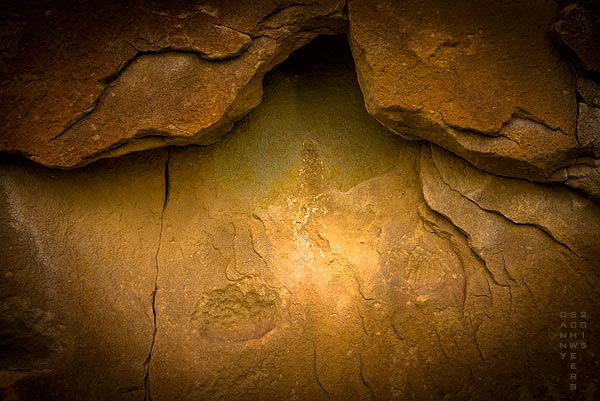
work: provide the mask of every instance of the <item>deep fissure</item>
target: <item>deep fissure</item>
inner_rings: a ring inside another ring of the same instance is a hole
[[[152,398],[150,390],[150,366],[154,349],[157,330],[156,298],[158,289],[159,259],[163,235],[164,223],[164,215],[169,200],[170,186],[170,176],[169,171],[171,156],[171,149],[170,146],[167,150],[167,154],[164,166],[164,197],[160,217],[159,239],[155,256],[155,267],[154,288],[151,295],[151,304],[153,319],[152,338],[147,358],[145,362],[144,383],[144,401],[152,401]]]

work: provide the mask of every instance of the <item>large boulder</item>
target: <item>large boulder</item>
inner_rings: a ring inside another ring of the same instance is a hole
[[[243,1],[170,4],[163,2],[128,2],[110,1],[70,4],[59,2],[7,6],[2,23],[2,71],[0,82],[2,100],[0,104],[1,150],[20,153],[43,165],[57,167],[76,167],[97,159],[177,143],[211,143],[230,130],[234,122],[260,103],[262,75],[297,48],[320,34],[341,32],[345,26],[344,1],[326,0],[298,4],[286,1],[262,1],[249,3]]]
[[[350,0],[348,4],[349,36],[367,109],[382,123],[392,130],[408,138],[421,138],[440,145],[483,169],[496,174],[543,181],[566,180],[567,173],[562,169],[573,164],[577,155],[575,76],[566,62],[546,38],[548,26],[554,21],[556,13],[554,2],[542,0],[530,1],[474,2],[442,0],[429,1],[415,0],[399,2],[389,0],[378,2],[376,6],[368,0]]]
[[[8,6],[0,27],[3,39],[0,84],[0,123],[3,130],[0,151],[16,152],[46,166],[64,168],[79,167],[95,160],[168,145],[211,144],[231,130],[235,123],[261,102],[263,74],[319,34],[348,33],[367,110],[391,130],[409,139],[425,139],[449,150],[482,169],[495,174],[545,182],[564,182],[599,200],[599,160],[584,153],[577,126],[588,130],[582,134],[589,138],[589,113],[578,113],[574,72],[546,36],[556,17],[556,5],[548,0],[468,3],[445,0],[371,3],[365,0],[322,0],[297,3],[281,0],[250,3],[244,1],[172,4],[156,1],[123,5],[114,1],[69,5],[56,2]],[[554,24],[554,35],[566,49],[576,33],[578,54],[594,55],[595,42],[577,30],[597,31],[597,23],[563,14],[567,20]],[[566,8],[576,13],[583,8]]]

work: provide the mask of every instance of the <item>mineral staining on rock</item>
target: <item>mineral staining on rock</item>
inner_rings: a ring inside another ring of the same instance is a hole
[[[330,41],[323,39],[313,45],[326,54],[332,66],[326,69],[320,64],[314,65],[295,53],[283,68],[267,77],[265,83],[272,88],[265,93],[262,106],[248,116],[232,134],[223,138],[212,154],[197,158],[199,163],[206,163],[202,159],[211,160],[216,180],[229,185],[234,194],[251,202],[266,205],[275,200],[285,188],[290,192],[297,184],[301,169],[343,192],[363,181],[383,173],[392,168],[403,154],[397,137],[382,127],[364,111],[363,100],[357,89],[355,76],[350,69],[351,61],[346,50],[345,38]],[[329,162],[324,166],[322,160],[312,158],[311,154],[326,158]],[[341,71],[336,71],[336,65],[345,65]],[[291,96],[280,95],[287,93]]]
[[[371,221],[381,200],[369,188],[385,189],[386,205],[394,204],[399,193],[408,192],[413,203],[418,182],[415,166],[420,145],[407,143],[382,127],[365,112],[347,51],[333,50],[344,45],[344,38],[320,45],[323,49],[307,61],[298,56],[268,76],[263,105],[244,120],[230,135],[209,148],[173,149],[170,167],[171,188],[169,206],[165,214],[165,238],[159,257],[156,346],[150,369],[150,390],[154,398],[252,398],[283,399],[294,393],[297,399],[350,396],[369,392],[359,379],[361,351],[357,348],[364,334],[360,317],[372,310],[388,314],[383,303],[375,307],[359,296],[358,287],[367,295],[380,277],[370,236],[378,230]],[[352,236],[364,229],[361,248],[373,259],[361,267],[360,254],[350,255],[359,239]],[[415,214],[394,224],[400,226],[405,220],[408,233],[414,224]],[[404,169],[409,173],[405,179],[385,176]],[[313,64],[326,51],[330,59]],[[393,242],[391,232],[378,234]],[[187,382],[186,377],[196,377],[198,381]],[[222,374],[235,368],[235,374]],[[361,215],[362,207],[370,211]]]

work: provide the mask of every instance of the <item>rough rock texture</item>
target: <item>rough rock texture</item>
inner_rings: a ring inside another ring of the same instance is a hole
[[[382,127],[365,112],[350,57],[339,40],[319,41],[296,54],[266,79],[264,102],[218,143],[205,147],[172,148],[96,163],[76,171],[55,172],[15,159],[2,163],[0,177],[5,196],[2,210],[0,252],[4,255],[0,298],[13,332],[0,334],[0,341],[32,345],[24,350],[4,346],[3,363],[14,370],[0,370],[0,399],[307,400],[464,400],[597,399],[600,373],[597,357],[600,341],[596,312],[600,309],[600,207],[587,197],[563,185],[547,185],[491,175],[433,144],[405,140]],[[576,353],[576,380],[571,377],[571,352]],[[565,317],[561,312],[577,312],[577,318]]]
[[[583,77],[578,77],[577,92],[579,96],[577,134],[579,146],[579,152],[577,160],[575,164],[567,169],[568,178],[566,182],[569,185],[582,190],[593,199],[600,202],[600,84]]]
[[[2,160],[0,167],[0,212],[1,216],[0,243],[0,388],[19,380],[12,391],[0,391],[0,399],[11,400],[10,392],[20,394],[23,399],[112,399],[131,399],[144,394],[145,363],[152,338],[153,321],[151,294],[154,288],[155,257],[159,243],[160,215],[163,204],[165,150],[99,163],[74,172],[53,171],[14,159]]]
[[[552,34],[555,39],[570,55],[580,69],[600,79],[600,19],[597,14],[583,7],[576,4],[570,4],[561,11],[559,21],[555,23],[552,29]]]
[[[523,381],[530,381],[526,388],[513,388],[513,395],[502,394],[493,399],[517,399],[516,392],[524,399],[568,399],[568,393],[561,393],[561,386],[552,386],[553,378],[565,377],[554,363],[557,351],[547,342],[556,336],[560,321],[553,311],[557,309],[577,309],[584,305],[587,310],[596,311],[599,305],[595,294],[598,283],[598,257],[599,225],[597,205],[561,187],[547,187],[522,181],[491,176],[438,148],[423,147],[421,163],[421,176],[424,197],[428,206],[444,217],[444,223],[451,223],[451,230],[438,223],[432,229],[454,242],[462,237],[476,262],[466,269],[465,292],[466,296],[465,313],[471,321],[478,350],[488,372],[480,379],[481,387],[486,382],[515,382],[511,377],[520,372]],[[600,367],[594,360],[596,351],[585,351],[577,356],[579,367],[586,366],[586,379],[594,383]],[[596,383],[585,391],[569,394],[576,399],[595,399]],[[563,369],[568,366],[568,361],[563,361]],[[574,338],[581,340],[581,331]]]
[[[38,7],[17,3],[8,5],[3,14],[1,29],[0,126],[3,133],[0,139],[0,150],[20,153],[45,166],[75,167],[97,159],[175,143],[211,143],[231,129],[232,124],[260,102],[262,75],[294,50],[320,34],[342,31],[345,25],[342,0],[309,1],[302,3],[266,0],[257,2],[227,1],[169,3],[156,1],[123,3],[118,1],[86,2],[75,4],[59,2],[40,3]]]
[[[184,2],[180,4],[157,1],[123,3],[114,1],[73,4],[58,2],[7,5],[1,21],[0,104],[0,151],[19,153],[45,166],[67,168],[80,166],[95,160],[168,145],[211,144],[231,130],[235,123],[261,102],[263,74],[317,35],[343,32],[347,29],[368,111],[390,129],[409,139],[424,139],[444,147],[482,169],[495,174],[545,182],[566,182],[598,200],[598,162],[579,152],[575,73],[546,36],[556,18],[557,6],[552,0],[473,2],[442,0],[385,1],[374,3],[367,0],[311,0],[299,3],[284,0]],[[596,61],[598,25],[593,2],[583,2],[581,6],[568,6],[561,21],[554,24],[554,36],[588,72]]]
[[[349,35],[367,108],[379,121],[401,135],[411,138],[422,138],[446,148],[481,168],[496,174],[545,181],[566,179],[566,173],[560,169],[572,165],[577,155],[575,79],[567,64],[545,38],[548,26],[555,19],[555,4],[547,1],[458,2],[449,0],[396,2],[391,0],[378,2],[376,6],[366,0],[349,0]]]

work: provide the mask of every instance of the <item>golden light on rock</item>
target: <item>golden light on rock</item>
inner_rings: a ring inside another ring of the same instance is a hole
[[[576,104],[576,78],[564,59],[538,40],[547,29],[539,23],[556,15],[548,2],[494,4],[488,16],[484,6],[437,1],[437,8],[411,0],[402,7],[388,0],[374,5],[356,0],[347,5],[331,0],[274,7],[258,2],[253,10],[209,2],[190,11],[184,5],[133,7],[123,13],[139,13],[140,24],[165,24],[144,31],[136,25],[123,31],[130,47],[119,47],[123,37],[114,38],[115,53],[108,56],[100,49],[88,50],[107,62],[96,70],[115,74],[89,81],[81,74],[92,66],[69,67],[82,96],[55,119],[17,119],[18,109],[5,113],[2,150],[22,153],[45,167],[21,157],[3,154],[0,164],[0,400],[465,400],[594,399],[598,394],[600,336],[595,321],[600,305],[600,209],[594,176],[598,135],[594,80],[580,78],[579,109]],[[51,63],[40,75],[50,94],[57,88]],[[21,99],[35,99],[41,89],[33,85],[19,89]],[[48,98],[30,110],[51,110]],[[302,48],[317,35],[343,32],[348,21],[348,35],[320,36]],[[44,30],[59,23],[50,12]],[[24,40],[21,56],[36,47]],[[99,22],[108,9],[95,5]],[[39,136],[21,134],[35,128],[41,130]],[[119,28],[128,19],[123,16],[113,22]]]

